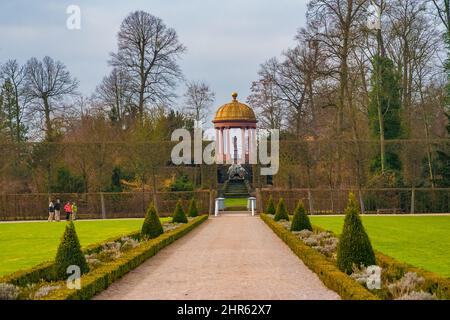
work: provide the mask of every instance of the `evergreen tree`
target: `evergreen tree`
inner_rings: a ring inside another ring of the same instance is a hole
[[[303,202],[300,200],[294,212],[294,214],[291,226],[291,231],[297,231],[308,230],[313,231],[313,229],[305,208]]]
[[[57,173],[56,182],[51,185],[51,192],[56,193],[81,193],[85,192],[85,184],[83,178],[79,176],[72,174],[68,169],[64,167],[59,167]]]
[[[0,110],[0,121],[3,122],[3,129],[6,130],[10,140],[14,142],[22,142],[26,140],[26,136],[28,129],[22,122],[22,116],[20,108],[17,101],[13,86],[8,78],[2,85],[0,93],[1,97]],[[2,128],[2,123],[0,123],[0,129]]]
[[[71,221],[67,223],[67,224],[62,238],[56,254],[54,270],[56,279],[61,280],[68,278],[67,269],[69,266],[74,265],[79,267],[82,275],[89,272],[89,267],[86,260],[84,255],[81,249],[80,243],[76,232],[74,223]]]
[[[141,235],[142,237],[151,239],[155,238],[164,233],[164,231],[160,220],[155,208],[153,204],[150,204],[147,210],[143,225],[142,224]]]
[[[181,200],[179,200],[176,205],[176,207],[173,216],[172,222],[175,223],[187,223],[188,221],[187,217],[186,216],[182,207],[182,203]]]
[[[440,150],[437,150],[437,157],[435,162],[436,166],[435,173],[436,171],[436,185],[443,188],[450,187],[450,145],[446,143],[446,147]],[[448,120],[448,123],[446,127],[447,134],[450,138],[450,114],[446,113],[446,116]]]
[[[281,198],[278,203],[274,219],[276,221],[285,220],[289,221],[289,216],[287,212],[283,198]]]
[[[369,118],[371,130],[373,137],[381,140],[380,142],[382,150],[378,154],[372,161],[371,170],[375,173],[380,173],[382,168],[382,158],[384,158],[384,170],[401,171],[401,161],[394,148],[388,146],[384,147],[384,140],[399,139],[402,134],[401,111],[401,103],[400,78],[391,59],[378,55],[373,58],[373,72],[371,78],[371,85],[372,89],[369,95],[370,99],[369,108]]]
[[[188,216],[191,217],[197,217],[198,215],[198,211],[196,202],[195,198],[192,198],[189,204],[188,212]]]
[[[266,210],[266,214],[275,215],[276,211],[272,195],[270,195],[267,205]]]
[[[121,169],[118,167],[114,167],[113,170],[111,180],[112,181],[111,186],[111,192],[121,192],[123,191],[122,186],[120,181],[121,179],[122,174],[121,173]]]
[[[348,274],[351,274],[353,270],[353,266],[359,267],[362,265],[366,267],[377,264],[376,263],[375,255],[369,238],[365,230],[359,215],[359,208],[358,210],[356,199],[353,193],[350,193],[347,207],[345,211],[346,216],[344,222],[343,230],[340,237],[337,252],[337,264],[340,270]]]

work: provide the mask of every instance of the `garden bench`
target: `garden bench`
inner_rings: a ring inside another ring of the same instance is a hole
[[[403,210],[399,208],[383,208],[381,209],[377,209],[377,214],[392,214],[403,213]]]

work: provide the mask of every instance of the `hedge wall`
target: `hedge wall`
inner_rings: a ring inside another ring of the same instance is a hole
[[[290,248],[305,264],[309,268],[316,273],[323,283],[330,289],[338,293],[341,298],[347,300],[377,300],[378,298],[347,275],[340,271],[334,263],[312,248],[307,245],[288,230],[265,214],[261,214],[262,219]]]
[[[65,288],[51,292],[51,293],[42,299],[47,300],[87,300],[104,290],[112,283],[140,265],[149,258],[153,256],[159,251],[183,236],[200,224],[208,219],[208,215],[202,215],[183,225],[174,230],[165,233],[156,238],[143,243],[139,246],[126,252],[118,259],[105,264],[81,277],[81,289],[77,290],[69,289]]]

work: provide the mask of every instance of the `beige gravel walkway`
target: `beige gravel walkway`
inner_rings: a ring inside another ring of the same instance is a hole
[[[258,217],[252,217],[246,214],[229,214],[210,219],[181,239],[171,245],[112,285],[94,299],[262,299],[340,299],[337,294],[327,289],[322,283]]]

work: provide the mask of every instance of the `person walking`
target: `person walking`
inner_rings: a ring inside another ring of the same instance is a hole
[[[72,220],[76,220],[76,218],[78,210],[77,204],[74,201],[72,204]]]
[[[66,215],[66,220],[69,221],[71,219],[72,207],[70,202],[69,201],[65,204],[64,208]]]
[[[48,212],[49,214],[48,218],[48,222],[50,222],[54,221],[55,214],[55,210],[53,201],[50,201],[48,208]]]
[[[54,211],[55,217],[55,221],[59,222],[60,220],[60,216],[61,204],[59,199],[57,199],[55,204],[54,205]]]

